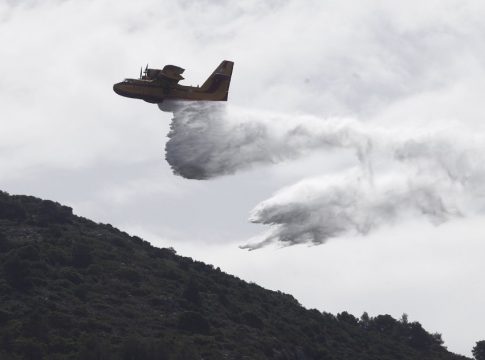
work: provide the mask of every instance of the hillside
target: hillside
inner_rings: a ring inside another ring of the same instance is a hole
[[[184,360],[201,359],[261,359],[322,360],[359,359],[454,360],[467,358],[449,353],[443,345],[439,334],[428,334],[418,322],[398,321],[385,314],[370,319],[365,313],[360,320],[347,313],[334,315],[304,308],[290,295],[267,290],[229,275],[210,265],[177,255],[173,249],[159,249],[135,236],[131,236],[109,225],[99,224],[72,214],[72,209],[53,202],[26,196],[12,196],[0,191],[0,359],[134,359]]]

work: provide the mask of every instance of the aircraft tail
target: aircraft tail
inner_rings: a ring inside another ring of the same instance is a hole
[[[205,92],[209,93],[214,94],[215,100],[227,101],[229,88],[233,69],[234,63],[231,61],[226,61],[222,61],[222,62],[203,84],[200,89]]]

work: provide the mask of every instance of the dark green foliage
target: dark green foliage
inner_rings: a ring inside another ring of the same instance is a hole
[[[22,246],[16,249],[15,253],[19,256],[18,257],[22,259],[22,260],[35,261],[39,260],[39,249],[35,246],[30,244],[28,245]]]
[[[399,326],[399,324],[392,316],[388,315],[378,315],[377,317],[373,318],[371,322],[369,324],[369,329],[381,333],[391,333],[396,326]]]
[[[40,360],[44,358],[45,350],[45,345],[34,339],[28,338],[18,338],[15,343],[15,352],[20,355],[22,359],[29,360]]]
[[[55,311],[51,311],[48,316],[48,319],[49,327],[55,329],[64,330],[68,330],[73,324],[73,319],[70,315]]]
[[[37,212],[33,218],[36,223],[41,226],[48,226],[52,224],[63,224],[69,222],[72,215],[72,209],[68,207],[62,206],[54,202],[47,200],[45,200],[40,203],[38,207]]]
[[[1,326],[7,322],[11,317],[11,314],[9,312],[0,309],[0,326]]]
[[[5,279],[10,286],[18,290],[24,290],[28,289],[31,285],[31,280],[30,276],[31,272],[29,269],[29,262],[26,261],[20,258],[18,254],[13,253],[8,256],[3,263],[3,268]]]
[[[337,319],[340,321],[348,323],[352,325],[357,325],[359,321],[356,317],[349,313],[344,311],[344,312],[337,314]]]
[[[472,350],[472,353],[475,359],[478,360],[485,360],[485,340],[480,340],[482,341],[478,341]]]
[[[334,360],[347,359],[370,360],[450,360],[467,359],[447,352],[439,334],[428,334],[419,323],[402,319],[398,321],[388,315],[370,317],[365,313],[360,320],[345,311],[337,315],[304,309],[292,295],[266,290],[254,284],[249,284],[201,262],[177,255],[174,249],[158,249],[138,237],[132,237],[108,225],[97,224],[73,215],[71,209],[52,202],[25,196],[13,196],[0,192],[0,359],[138,360],[262,359],[299,360]],[[473,352],[478,360],[483,360],[483,346],[478,343]]]
[[[413,347],[419,349],[426,349],[431,347],[435,344],[438,344],[438,341],[434,338],[432,334],[427,333],[422,327],[421,324],[415,322],[408,325],[409,327],[409,344]]]
[[[195,281],[191,278],[185,287],[183,291],[182,296],[189,302],[197,306],[200,306],[202,301],[200,296],[198,287]]]
[[[4,233],[0,232],[0,253],[4,253],[7,252],[12,249],[13,245],[11,241],[9,241],[7,237]]]
[[[148,357],[146,344],[139,338],[131,337],[123,344],[121,352],[121,359],[126,360],[144,360]]]
[[[33,308],[30,313],[26,314],[24,323],[22,328],[22,332],[24,336],[28,336],[30,338],[34,338],[45,341],[47,338],[48,330],[48,326],[45,315],[42,308]]]
[[[245,312],[243,313],[242,313],[241,317],[245,324],[251,327],[258,329],[262,329],[264,325],[262,320],[255,314],[251,312]]]
[[[359,323],[361,327],[365,329],[369,329],[370,322],[370,318],[367,312],[364,312],[361,317]]]
[[[60,277],[64,278],[75,284],[79,284],[83,281],[82,277],[75,269],[71,268],[63,268],[60,272]]]
[[[92,260],[91,250],[89,246],[86,244],[77,242],[73,244],[72,249],[72,264],[76,267],[84,268],[91,264]]]
[[[201,358],[194,346],[188,345],[190,346],[185,346],[181,348],[180,348],[176,351],[171,359],[176,360],[197,360],[201,359]],[[210,359],[218,360],[216,355]]]
[[[89,293],[89,288],[88,286],[84,284],[80,284],[80,285],[75,287],[73,291],[74,295],[81,301],[86,301]]]
[[[0,191],[0,219],[3,219],[15,221],[21,221],[28,220],[32,223],[42,226],[58,223],[68,223],[72,216],[72,209],[70,208],[48,200],[41,200],[27,196],[10,196],[6,193]]]
[[[136,271],[136,270],[128,268],[122,268],[124,269],[120,269],[117,273],[118,278],[122,279],[121,280],[130,282],[134,284],[138,284],[142,279],[141,275]]]
[[[102,338],[97,337],[92,335],[84,335],[80,340],[77,359],[80,360],[106,360],[113,359],[113,353],[110,345]]]
[[[27,216],[26,212],[21,204],[14,201],[5,193],[1,192],[0,195],[0,219],[15,221],[20,221],[25,220]]]
[[[66,253],[66,252],[58,248],[52,248],[52,247],[47,250],[46,257],[46,259],[48,263],[54,266],[61,265],[67,265],[69,262],[69,257]]]
[[[169,360],[173,358],[169,353],[175,353],[174,349],[170,349],[163,341],[147,341],[144,339],[139,337],[131,336],[124,342],[122,346],[120,351],[119,358],[125,360]]]
[[[192,333],[209,334],[210,329],[210,325],[207,319],[201,314],[197,312],[189,311],[188,312],[184,312],[179,315],[178,320],[178,327],[183,330]]]

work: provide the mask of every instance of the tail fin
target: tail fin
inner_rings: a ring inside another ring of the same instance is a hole
[[[214,97],[218,100],[227,101],[229,88],[234,64],[232,61],[226,61],[222,61],[222,62],[203,84],[200,89],[205,92],[214,94]]]

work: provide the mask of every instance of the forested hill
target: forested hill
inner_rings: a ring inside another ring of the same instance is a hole
[[[267,290],[234,277],[201,262],[177,255],[173,249],[157,248],[137,237],[131,236],[108,225],[99,224],[72,214],[72,209],[53,202],[26,196],[12,196],[0,191],[0,359],[155,359],[159,360],[226,359],[288,359],[295,360],[340,359],[364,360],[395,359],[417,360],[448,359],[468,359],[446,351],[439,334],[428,334],[418,322],[398,321],[386,314],[371,318],[365,315],[360,320],[347,313],[334,315],[304,308],[290,295]]]

